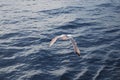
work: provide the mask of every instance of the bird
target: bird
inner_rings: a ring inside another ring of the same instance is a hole
[[[75,40],[73,39],[72,35],[68,34],[63,34],[58,36],[57,36],[53,38],[50,42],[49,47],[51,47],[58,39],[65,40],[70,40],[72,43],[74,50],[75,53],[79,56],[80,56],[80,51]]]

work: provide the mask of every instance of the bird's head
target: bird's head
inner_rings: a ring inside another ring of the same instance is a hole
[[[69,37],[74,37],[70,34],[66,35]]]

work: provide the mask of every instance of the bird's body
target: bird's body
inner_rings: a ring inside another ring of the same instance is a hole
[[[67,35],[63,34],[59,36],[57,36],[51,40],[49,47],[50,45],[50,47],[55,43],[57,39],[68,40],[69,38],[72,43],[74,50],[75,53],[80,56],[80,51],[78,47],[76,42],[75,41],[72,37],[72,35]]]

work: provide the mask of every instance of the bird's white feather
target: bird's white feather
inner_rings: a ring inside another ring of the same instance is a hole
[[[71,43],[72,42],[75,53],[79,55],[80,57],[80,51],[77,45],[77,44],[73,38],[72,35],[67,35],[61,34],[63,35],[57,36],[56,37],[52,39],[49,46],[51,46],[58,40],[56,39],[62,38],[60,39],[65,40],[70,39]]]

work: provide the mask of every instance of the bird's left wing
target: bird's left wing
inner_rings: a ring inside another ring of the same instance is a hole
[[[59,37],[60,36],[57,36],[51,40],[49,46],[51,47],[56,41]]]

